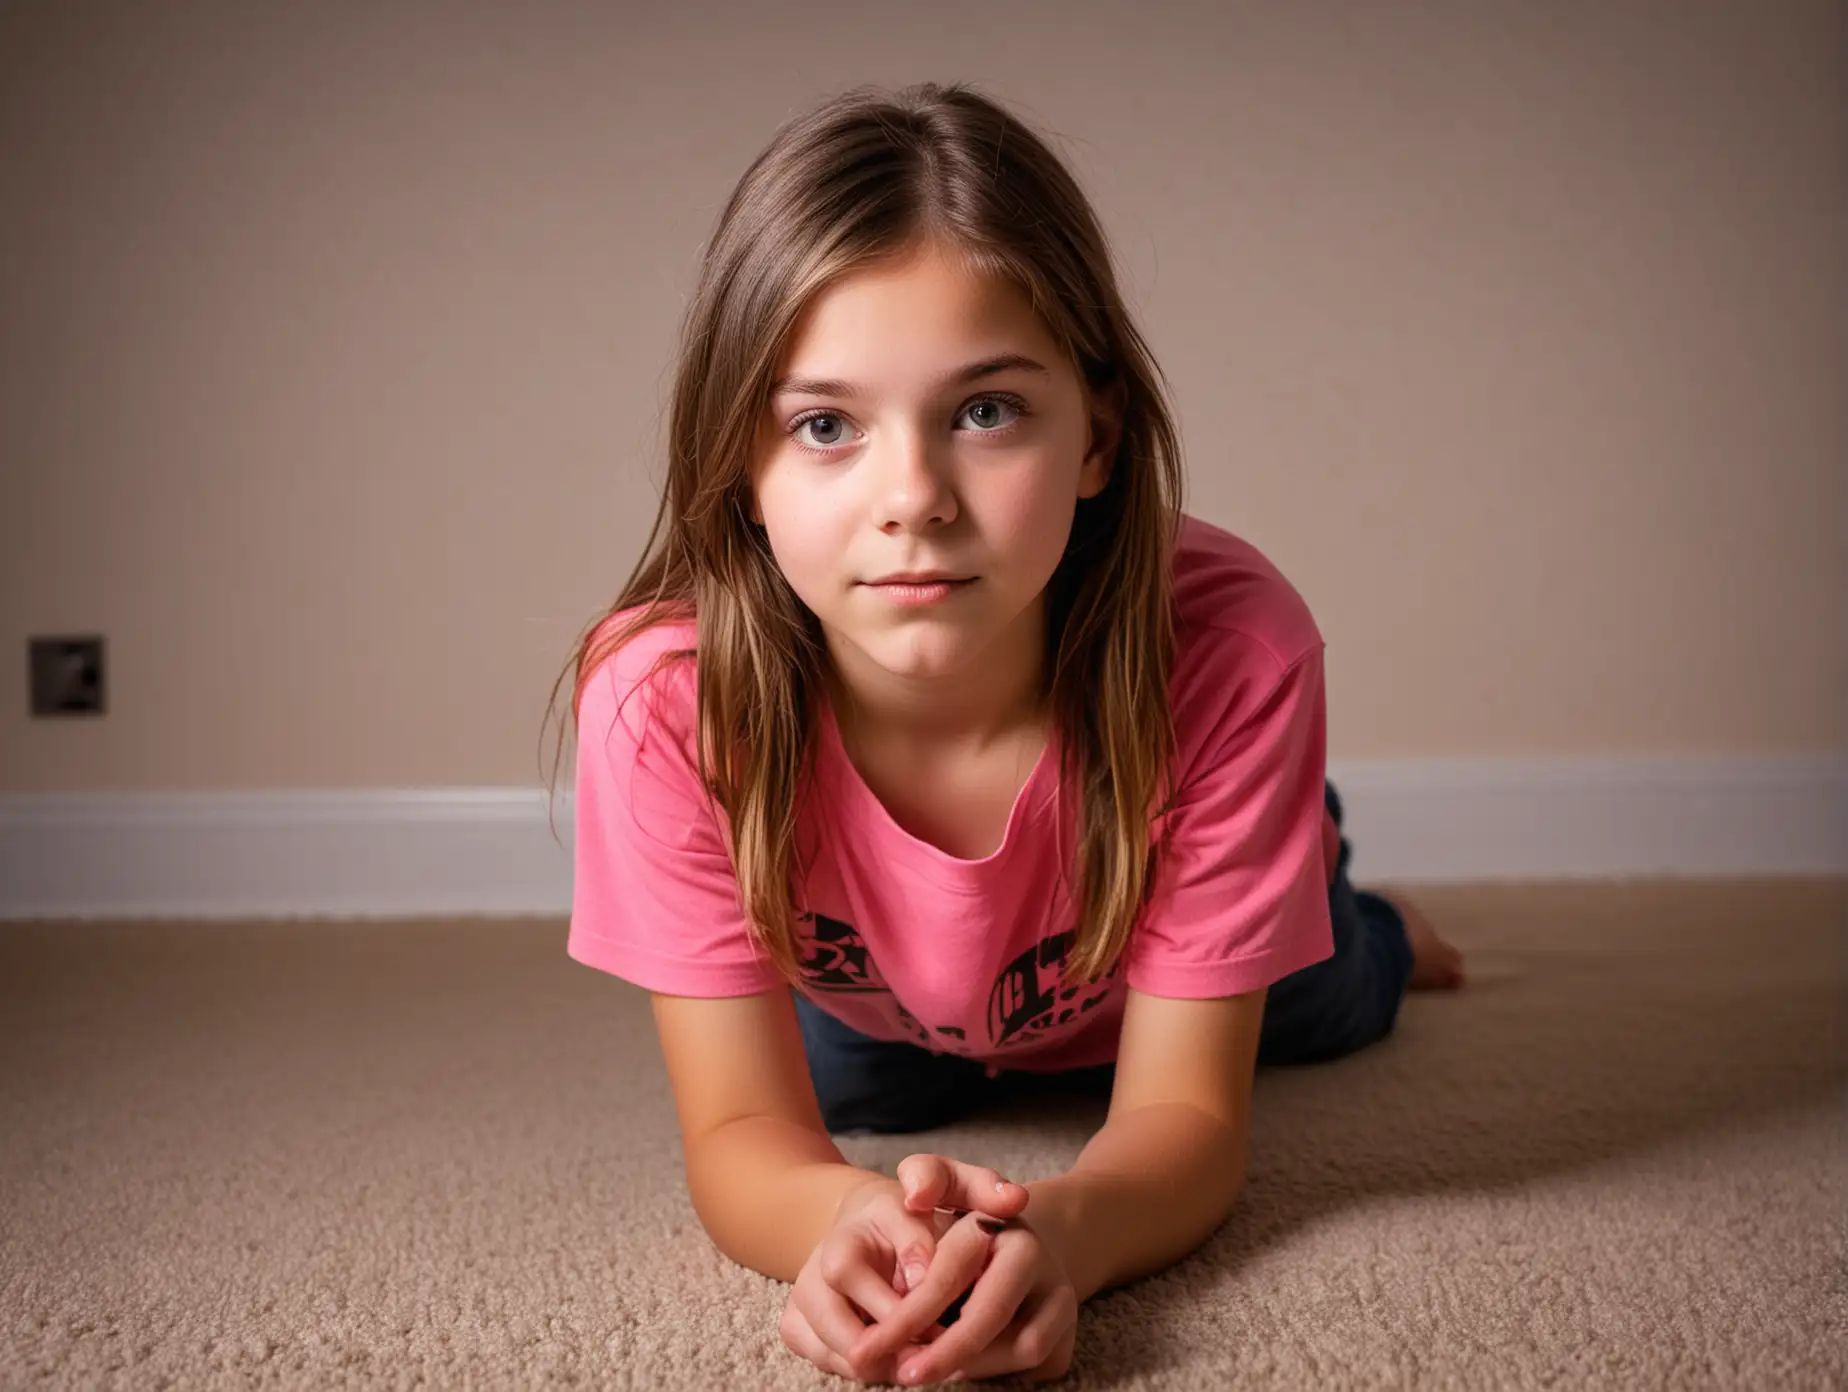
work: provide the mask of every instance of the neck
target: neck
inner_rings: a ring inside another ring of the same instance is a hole
[[[829,691],[840,727],[851,747],[873,741],[903,747],[981,750],[1040,726],[1043,720],[1044,614],[1042,599],[961,672],[949,677],[920,679],[896,676],[868,661],[862,652],[830,639]]]

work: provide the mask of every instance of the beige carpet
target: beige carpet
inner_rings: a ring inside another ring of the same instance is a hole
[[[707,1242],[685,1198],[671,1106],[642,993],[566,959],[563,922],[0,925],[0,1386],[520,1386],[561,1383],[654,1389],[847,1387],[783,1349],[775,1329],[787,1288],[729,1263]],[[1259,1072],[1251,1179],[1232,1220],[1195,1256],[1081,1311],[1073,1388],[1378,1387],[1826,1388],[1848,1384],[1844,1326],[1844,949],[1848,884],[1730,884],[1433,888],[1422,899],[1468,952],[1475,983],[1455,998],[1412,997],[1391,1040],[1335,1065]],[[913,1149],[941,1149],[1027,1179],[1063,1168],[1101,1118],[1102,1104],[1055,1096],[932,1134],[844,1140],[849,1159],[886,1170]]]

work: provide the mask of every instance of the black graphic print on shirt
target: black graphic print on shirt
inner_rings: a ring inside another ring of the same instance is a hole
[[[990,1050],[1020,1049],[1038,1042],[1049,1032],[1090,1011],[1109,997],[1112,983],[1122,970],[1121,958],[1101,979],[1060,987],[1060,972],[1077,938],[1072,930],[1043,939],[1006,965],[989,992],[986,1016],[987,1044]],[[803,914],[800,924],[814,924],[812,948],[798,958],[807,989],[815,992],[886,993],[906,1031],[920,1045],[962,1051],[968,1048],[964,1030],[954,1026],[927,1026],[917,1020],[884,979],[858,931],[852,925],[819,913]]]
[[[818,913],[804,914],[798,923],[814,922],[814,951],[798,959],[803,975],[813,988],[828,991],[866,992],[889,990],[858,932],[849,924]]]
[[[1035,1041],[1049,1031],[1093,1009],[1110,995],[1110,983],[1121,970],[1121,958],[1102,979],[1060,988],[1060,971],[1078,936],[1073,930],[1042,939],[1006,967],[990,992],[987,1017],[990,1042],[996,1047],[1018,1047]]]
[[[890,997],[901,1023],[913,1042],[928,1048],[934,1044],[930,1031],[907,1009],[883,977],[859,933],[852,925],[819,913],[803,914],[798,924],[814,924],[812,949],[797,958],[808,991],[853,994],[881,993]]]

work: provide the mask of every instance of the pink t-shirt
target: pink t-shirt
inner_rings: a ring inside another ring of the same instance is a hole
[[[1073,944],[1077,913],[1066,883],[1074,804],[1062,797],[1054,740],[1019,791],[1001,847],[984,860],[960,860],[899,828],[853,767],[824,701],[813,792],[798,811],[797,839],[815,857],[805,882],[794,883],[804,995],[858,1032],[1026,1072],[1060,1071],[1114,1061],[1127,987],[1158,996],[1208,998],[1251,992],[1333,954],[1328,898],[1337,834],[1325,811],[1324,642],[1303,598],[1250,543],[1189,517],[1173,560],[1178,634],[1171,688],[1182,794],[1171,811],[1154,891],[1117,966],[1101,979],[1060,986],[1058,969]],[[580,702],[575,806],[574,895],[567,950],[572,958],[658,993],[712,997],[758,993],[787,985],[749,935],[731,867],[722,812],[709,806],[696,777],[694,662],[671,661],[643,680],[661,652],[694,647],[694,625],[681,621],[645,629],[593,673]]]

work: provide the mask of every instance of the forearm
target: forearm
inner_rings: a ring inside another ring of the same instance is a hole
[[[841,1200],[855,1187],[887,1177],[849,1165],[830,1139],[793,1123],[770,1117],[750,1117],[730,1122],[705,1137],[685,1158],[689,1195],[703,1226],[718,1248],[734,1261],[776,1279],[794,1283],[804,1263],[832,1225]]]
[[[1031,1197],[1023,1216],[1064,1259],[1080,1302],[1095,1293],[1165,1268],[1194,1250],[1224,1222],[1243,1183],[1246,1159],[1245,1135],[1206,1113],[1182,1103],[1148,1105],[1106,1123],[1091,1139],[1067,1173],[1027,1184]]]

